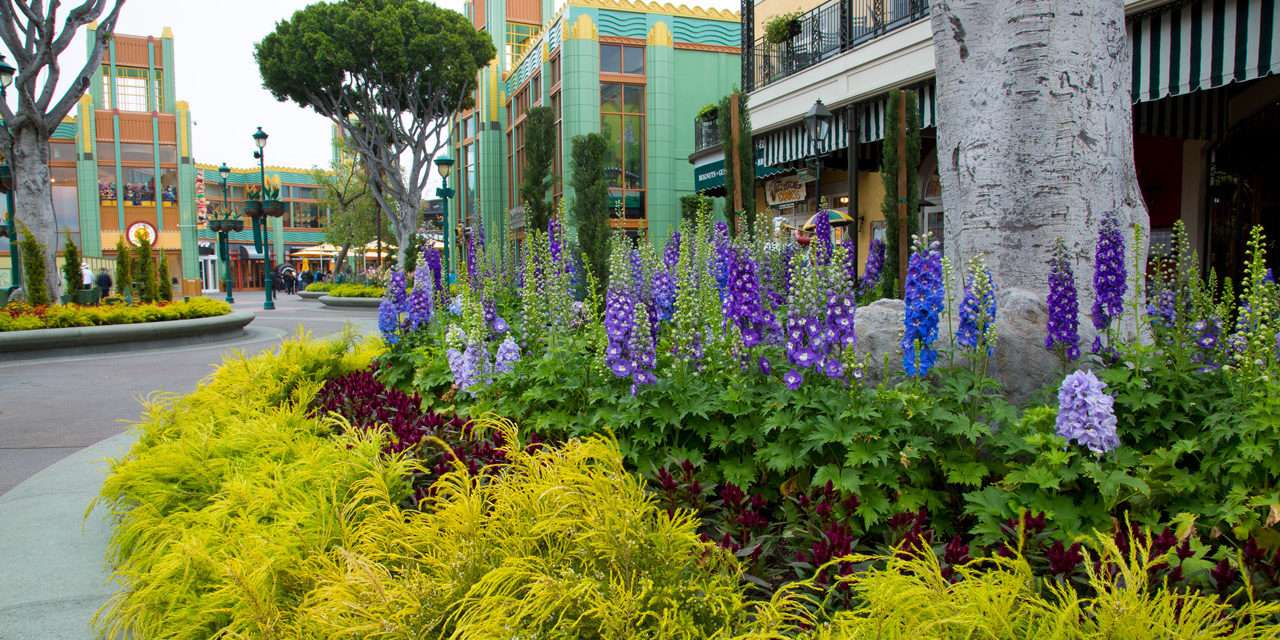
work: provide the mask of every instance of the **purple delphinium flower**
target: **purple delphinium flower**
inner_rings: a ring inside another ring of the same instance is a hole
[[[1090,371],[1080,370],[1065,377],[1059,391],[1059,410],[1056,422],[1056,431],[1059,436],[1084,446],[1094,453],[1099,455],[1115,449],[1120,445],[1116,429],[1117,425],[1112,398],[1105,390],[1107,386]]]
[[[1148,301],[1147,308],[1147,314],[1154,328],[1161,329],[1170,329],[1174,327],[1177,320],[1176,295],[1172,289],[1163,289],[1156,294],[1154,301]]]
[[[396,306],[391,300],[384,298],[379,305],[379,312],[378,325],[385,342],[392,345],[396,344],[399,340],[400,321],[399,316],[399,312]]]
[[[985,286],[975,282],[974,274],[967,275],[965,279],[964,294],[959,309],[959,324],[956,335],[957,344],[969,349],[976,349],[983,333],[994,322],[996,315],[996,296],[989,272],[983,271],[977,277],[985,279]],[[985,311],[985,318],[980,317]],[[991,348],[988,344],[988,354]]]
[[[794,391],[800,387],[803,382],[803,374],[797,369],[793,368],[786,372],[783,376],[784,383],[786,384],[787,388]]]
[[[905,290],[904,334],[900,344],[903,351],[903,368],[909,376],[924,377],[935,363],[938,352],[932,346],[938,335],[938,325],[944,297],[944,287],[942,276],[941,256],[935,244],[927,249],[920,247],[910,255]]]
[[[870,242],[866,265],[862,281],[862,288],[864,293],[870,291],[879,285],[880,280],[885,258],[885,244],[879,238],[873,238]]]
[[[1071,362],[1077,360],[1080,356],[1078,325],[1078,298],[1073,272],[1065,244],[1059,239],[1055,245],[1050,261],[1050,272],[1048,278],[1048,295],[1047,300],[1048,314],[1045,343],[1046,349],[1061,348],[1066,361]]]
[[[663,264],[666,269],[674,274],[679,260],[681,244],[681,235],[679,231],[675,231],[664,248],[663,255]]]
[[[607,340],[605,363],[617,377],[629,377],[633,369],[630,354],[630,340],[634,325],[634,301],[630,294],[621,289],[612,288],[607,291],[604,324]]]
[[[735,325],[739,330],[744,347],[749,349],[761,343],[770,331],[776,330],[776,320],[761,298],[759,281],[755,262],[748,251],[730,246],[726,268],[727,272],[727,284],[722,301],[722,309],[725,323]]]
[[[632,378],[631,393],[635,395],[640,385],[652,384],[657,382],[653,372],[656,365],[656,356],[653,335],[647,328],[650,324],[647,306],[641,302],[632,306],[634,314],[628,347],[632,359],[631,366],[631,374]]]
[[[762,375],[767,376],[771,375],[771,371],[772,371],[770,362],[767,357],[762,355],[758,360],[758,364],[759,370]]]
[[[858,267],[856,260],[856,246],[851,234],[847,234],[841,244],[845,248],[844,259],[844,270],[847,281],[856,288],[859,284]]]
[[[1097,240],[1093,281],[1095,297],[1091,314],[1094,327],[1099,335],[1105,332],[1113,319],[1119,317],[1123,311],[1123,302],[1127,287],[1124,240],[1115,213],[1108,213],[1103,219]],[[1102,342],[1098,337],[1094,343],[1094,352],[1102,351]]]
[[[424,250],[424,261],[430,270],[435,292],[442,290],[442,260],[440,252],[432,246]]]
[[[547,231],[550,255],[553,262],[559,263],[561,259],[560,224],[555,215],[549,217],[547,225]]]
[[[827,327],[833,339],[831,345],[837,353],[842,349],[855,347],[857,341],[855,327],[855,321],[856,305],[851,295],[842,292],[829,295],[826,311],[826,319]]]
[[[507,335],[497,349],[495,356],[494,367],[497,372],[504,373],[508,373],[512,371],[515,365],[520,359],[520,352],[519,347],[511,335]]]
[[[397,312],[405,311],[407,299],[406,290],[407,286],[405,273],[397,269],[393,269],[390,274],[388,283],[385,291],[385,295],[391,302],[394,306]]]
[[[426,268],[421,266],[414,272],[414,286],[408,297],[408,312],[406,322],[407,327],[410,331],[414,331],[430,322],[433,314],[433,294],[430,271]]]
[[[820,209],[815,216],[815,225],[814,229],[815,241],[815,252],[817,263],[821,265],[825,265],[830,263],[833,251],[832,234],[832,230],[828,215],[825,210]]]
[[[489,368],[488,355],[483,344],[478,341],[469,341],[464,350],[460,352],[456,349],[450,349],[446,351],[446,357],[454,379],[454,383],[460,390],[471,392],[476,385],[487,383],[489,376]]]
[[[1195,322],[1192,326],[1197,351],[1193,354],[1193,358],[1200,366],[1199,372],[1205,372],[1215,370],[1220,366],[1218,360],[1220,341],[1221,321],[1216,317],[1211,317],[1207,319]]]
[[[729,241],[727,227],[724,222],[718,222],[715,226],[713,235],[714,239],[714,249],[709,267],[712,277],[723,297],[729,275],[728,271],[731,249],[731,245]]]
[[[676,280],[666,268],[660,268],[655,271],[653,278],[652,287],[654,302],[657,312],[658,320],[664,322],[670,320],[673,316],[677,290]]]

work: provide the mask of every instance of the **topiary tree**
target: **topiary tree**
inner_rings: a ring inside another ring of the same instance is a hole
[[[80,267],[81,259],[78,248],[71,239],[70,232],[65,232],[64,251],[63,277],[66,282],[66,295],[72,295],[82,287],[83,277]]]
[[[450,117],[459,110],[470,107],[477,74],[496,53],[490,37],[477,31],[465,16],[421,0],[342,0],[335,2],[318,2],[292,14],[254,47],[264,86],[280,101],[291,100],[333,121],[364,164],[373,196],[392,223],[398,246],[397,263],[403,268],[409,237],[418,227],[421,196],[425,190],[435,155],[447,146]]]
[[[608,147],[607,142],[602,135],[594,133],[573,137],[571,158],[572,184],[574,191],[573,211],[579,244],[586,255],[587,265],[601,289],[607,284],[609,244],[608,202],[609,194],[604,168],[604,160]]]
[[[120,293],[125,297],[127,301],[132,302],[133,288],[133,267],[130,252],[123,237],[117,238],[116,249],[115,285]]]
[[[524,127],[524,163],[521,169],[520,196],[526,207],[526,229],[546,230],[552,211],[552,204],[547,196],[552,180],[551,172],[555,148],[554,112],[548,107],[540,106],[529,110]]]
[[[910,247],[899,247],[898,204],[905,199],[907,206],[907,238],[917,233],[917,212],[919,208],[919,199],[917,187],[917,169],[919,165],[920,145],[919,117],[915,93],[910,91],[900,92],[890,92],[886,110],[882,151],[881,174],[886,194],[882,202],[882,209],[886,222],[886,245],[884,267],[881,278],[881,287],[885,295],[900,297],[899,284],[899,251],[911,251]],[[898,110],[903,95],[906,100],[906,158],[898,158],[899,121]],[[906,194],[898,194],[898,174],[900,163],[906,164]]]
[[[173,297],[173,291],[166,256],[164,250],[160,250],[158,258],[157,277],[157,300],[172,301]]]
[[[155,302],[158,298],[158,287],[155,261],[152,253],[150,239],[140,234],[138,238],[139,244],[136,248],[132,262],[134,269],[134,281],[140,290],[136,292],[143,302]]]
[[[46,278],[45,247],[34,235],[25,223],[19,222],[21,239],[18,243],[24,275],[24,284],[26,292],[27,300],[31,305],[46,305],[50,303],[50,289]]]

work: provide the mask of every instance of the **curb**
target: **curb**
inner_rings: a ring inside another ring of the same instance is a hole
[[[335,297],[326,295],[319,298],[319,301],[326,306],[337,307],[362,308],[377,309],[382,302],[382,298]]]
[[[28,330],[0,333],[0,353],[7,352],[29,351],[172,339],[193,336],[200,336],[239,331],[255,319],[255,314],[250,311],[234,311],[225,315],[193,319],[99,326]]]
[[[317,300],[328,293],[324,291],[299,291],[297,294],[299,297],[305,300]]]

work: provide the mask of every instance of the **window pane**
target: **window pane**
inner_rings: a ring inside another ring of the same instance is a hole
[[[645,111],[644,87],[627,85],[624,90],[624,103],[626,113],[635,114],[643,114]]]
[[[162,199],[165,205],[173,205],[177,203],[178,199],[178,177],[177,170],[173,168],[163,168],[161,172],[160,180],[161,194]]]
[[[630,74],[644,74],[644,49],[640,47],[626,46],[623,50],[624,55],[622,72]]]
[[[132,143],[120,143],[120,160],[152,163],[154,161],[152,146],[148,144]]]
[[[159,147],[160,155],[160,162],[164,164],[177,164],[177,149],[175,146],[167,145],[162,145]]]
[[[643,119],[637,116],[625,116],[624,146],[626,159],[625,187],[630,188],[643,188],[644,184],[643,175],[643,144],[644,136]]]
[[[620,153],[623,134],[622,127],[622,118],[618,116],[604,116],[602,118],[601,135],[606,139],[606,152],[604,158],[604,164],[607,183],[611,186],[621,186],[621,162]]]
[[[99,161],[115,163],[115,151],[114,144],[110,141],[104,141],[100,140],[96,142],[97,156]]]
[[[601,44],[600,67],[600,71],[608,73],[617,73],[621,72],[622,65],[621,54],[621,47],[618,45]]]
[[[618,113],[622,111],[622,84],[601,83],[601,111]]]
[[[145,202],[155,203],[154,169],[148,168],[124,167],[123,171],[125,180],[124,199],[133,206],[138,206]]]
[[[76,161],[76,151],[74,143],[68,142],[50,142],[50,157],[51,161]]]
[[[108,166],[99,166],[98,185],[100,200],[108,201],[112,201],[116,200],[116,176],[114,167]]]

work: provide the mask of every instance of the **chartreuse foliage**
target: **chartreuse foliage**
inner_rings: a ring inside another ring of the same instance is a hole
[[[0,332],[50,328],[83,327],[122,324],[128,324],[219,316],[230,313],[231,309],[225,302],[208,298],[192,298],[186,301],[171,303],[157,303],[128,306],[124,305],[95,306],[62,305],[43,307],[34,307],[13,305],[0,309]]]
[[[327,291],[328,295],[332,297],[380,298],[384,295],[385,289],[381,286],[359,284],[346,283],[344,284],[334,284],[324,289],[307,289],[310,290],[318,290]]]

